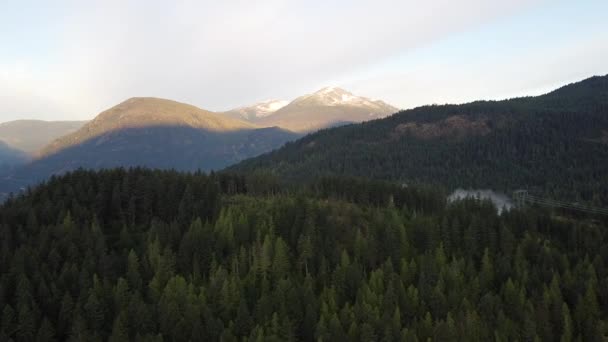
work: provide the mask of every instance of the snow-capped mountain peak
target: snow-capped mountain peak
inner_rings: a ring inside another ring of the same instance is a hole
[[[332,86],[325,87],[311,94],[303,96],[293,101],[294,104],[300,102],[303,104],[312,101],[320,105],[327,106],[347,106],[366,107],[372,109],[372,111],[378,110],[383,111],[388,110],[389,112],[395,110],[395,108],[381,101],[355,95],[350,92],[338,87]]]
[[[380,118],[395,113],[397,109],[381,101],[355,95],[339,87],[329,86],[312,93],[301,96],[290,102],[275,100],[263,101],[251,106],[239,108],[223,113],[234,118],[243,119],[262,127],[279,127],[296,132],[309,132],[328,127],[348,123],[360,122]]]
[[[347,103],[356,102],[360,98],[345,90],[337,87],[325,87],[311,95],[317,98],[322,102],[328,105],[349,104]]]

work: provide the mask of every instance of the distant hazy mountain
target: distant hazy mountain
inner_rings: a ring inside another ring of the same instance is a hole
[[[23,152],[19,150],[13,148],[4,142],[0,140],[0,172],[10,166],[13,166],[24,163],[29,157]]]
[[[259,119],[255,123],[264,126],[277,126],[297,132],[309,132],[345,123],[361,122],[384,117],[397,112],[397,109],[381,101],[358,96],[339,88],[327,87],[312,94],[301,96],[272,114]]]
[[[152,168],[184,170],[190,171],[219,169],[241,160],[267,152],[297,137],[294,133],[276,128],[259,128],[248,122],[229,118],[189,105],[169,100],[154,98],[132,98],[103,112],[76,132],[69,134],[54,141],[41,151],[40,157],[19,170],[0,185],[0,192],[9,188],[14,189],[52,175],[80,168],[101,168],[142,166]]]
[[[3,178],[10,174],[12,174],[16,168],[18,168],[28,161],[28,156],[23,152],[15,149],[11,147],[7,144],[0,140],[0,184],[4,183],[3,182]],[[0,185],[0,204],[5,200],[7,196],[8,188],[4,189]]]
[[[222,114],[237,119],[246,120],[251,122],[255,122],[259,119],[270,115],[283,107],[290,102],[283,100],[268,100],[266,101],[260,102],[250,106],[242,107],[231,110]]]
[[[258,171],[274,173],[287,179],[302,180],[324,175],[347,175],[399,181],[407,184],[420,182],[454,188],[490,189],[509,191],[522,188],[538,191],[557,198],[567,197],[608,204],[608,76],[596,77],[563,87],[546,95],[499,101],[482,101],[459,105],[426,106],[400,112],[380,120],[325,130],[307,136],[271,153],[242,162],[230,169],[248,173]],[[269,117],[279,117],[300,102],[312,102],[331,103],[336,96],[333,91],[325,90],[319,94],[297,100]],[[324,98],[323,93],[333,94]]]
[[[51,121],[29,120],[18,120],[0,124],[0,139],[12,147],[32,155],[54,140],[60,137],[73,132],[81,128],[87,121]]]
[[[361,122],[384,117],[398,111],[398,109],[378,100],[372,100],[364,97],[356,96],[345,90],[335,87],[326,87],[312,94],[305,95],[297,98],[291,102],[275,100],[266,101],[247,107],[238,108],[224,113],[228,117],[243,119],[264,127],[279,127],[293,131],[302,133],[315,131],[321,129],[350,123]]]

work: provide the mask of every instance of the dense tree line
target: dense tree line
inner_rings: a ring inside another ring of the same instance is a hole
[[[523,340],[600,341],[608,334],[608,234],[605,221],[575,219],[536,210],[512,211],[499,216],[489,203],[469,200],[446,204],[440,191],[352,179],[329,178],[298,188],[285,188],[269,177],[246,177],[221,174],[185,174],[137,169],[71,173],[7,201],[0,210],[0,340],[31,341],[214,341],[421,341],[432,340],[501,341]]]
[[[499,101],[483,101],[460,105],[442,105],[426,106],[401,112],[387,118],[360,124],[324,130],[288,144],[274,152],[242,162],[230,169],[241,172],[266,171],[296,182],[328,175],[345,175],[397,181],[412,184],[434,184],[449,188],[489,188],[507,192],[524,188],[549,198],[591,203],[598,206],[608,205],[608,129],[608,76],[589,79],[542,96]],[[444,121],[455,117],[465,121],[463,129],[456,124],[453,132],[425,138],[399,130],[400,124],[435,125],[437,130],[447,125]],[[466,128],[467,124],[483,122],[483,128]]]

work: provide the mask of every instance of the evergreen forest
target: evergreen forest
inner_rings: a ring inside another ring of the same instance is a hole
[[[604,341],[608,335],[608,219],[531,207],[515,209],[499,215],[490,202],[466,199],[448,204],[441,189],[343,177],[321,178],[305,184],[287,186],[270,176],[245,176],[223,173],[184,173],[140,169],[94,171],[77,171],[52,179],[22,195],[9,198],[0,208],[0,341],[470,341]]]

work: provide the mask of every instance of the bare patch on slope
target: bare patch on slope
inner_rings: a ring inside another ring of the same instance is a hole
[[[484,136],[492,132],[487,118],[481,118],[473,120],[461,115],[454,115],[439,121],[429,123],[409,122],[397,125],[393,132],[393,137],[397,138],[404,135],[410,135],[422,139],[432,139],[442,137],[449,137],[460,138],[468,136]]]

